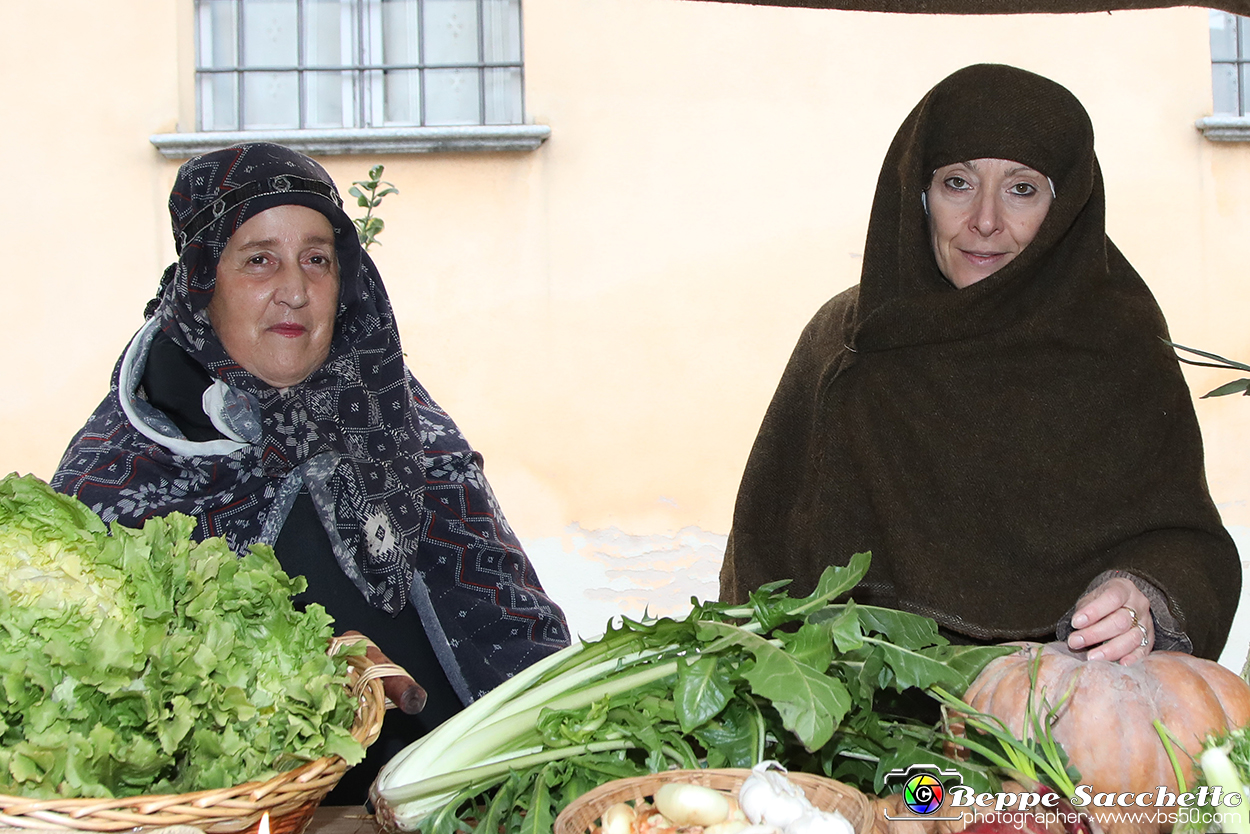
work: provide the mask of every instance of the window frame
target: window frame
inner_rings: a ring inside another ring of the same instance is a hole
[[[1208,32],[1211,31],[1210,23],[1212,15],[1225,14],[1234,20],[1234,58],[1216,58],[1213,52],[1210,53],[1212,88],[1212,110],[1215,110],[1215,68],[1222,65],[1230,65],[1235,68],[1237,113],[1219,113],[1197,120],[1196,126],[1207,140],[1218,142],[1250,142],[1250,105],[1250,96],[1245,88],[1250,80],[1250,57],[1241,57],[1245,55],[1250,56],[1250,43],[1243,44],[1243,40],[1250,42],[1250,18],[1210,8],[1208,12]]]
[[[518,60],[509,62],[485,61],[473,65],[481,72],[498,65],[518,68],[520,73],[520,110],[522,122],[509,124],[425,125],[370,127],[254,129],[242,130],[199,130],[200,115],[198,70],[198,0],[179,0],[178,5],[180,82],[179,87],[179,125],[196,125],[195,130],[156,133],[148,140],[167,159],[183,159],[208,151],[247,141],[272,141],[312,155],[363,154],[375,155],[442,152],[529,152],[537,149],[551,136],[550,126],[529,123],[526,106],[523,4],[517,21],[519,42]],[[479,15],[478,24],[479,58],[483,58],[481,13],[482,1],[478,0]],[[479,79],[479,117],[485,119],[485,110],[481,105],[485,84]],[[428,68],[441,69],[445,65],[439,64]]]

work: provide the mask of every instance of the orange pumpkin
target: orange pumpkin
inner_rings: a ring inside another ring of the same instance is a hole
[[[1034,701],[1035,714],[1043,700],[1053,707],[1071,689],[1071,695],[1058,711],[1050,729],[1082,776],[1080,782],[1097,792],[1154,791],[1162,785],[1175,792],[1178,786],[1167,753],[1152,723],[1158,718],[1190,755],[1175,751],[1188,785],[1193,786],[1193,765],[1189,757],[1198,755],[1206,736],[1250,723],[1250,685],[1217,663],[1175,652],[1154,652],[1130,667],[1107,661],[1087,661],[1060,642],[1044,645],[1026,643],[1020,653],[996,659],[987,665],[965,694],[964,700],[979,711],[999,717],[1018,737],[1023,737],[1031,676],[1037,668]],[[1034,662],[1040,650],[1040,666]]]

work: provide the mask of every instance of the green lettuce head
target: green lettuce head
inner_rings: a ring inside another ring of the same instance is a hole
[[[69,796],[102,797],[212,789],[271,776],[276,772],[334,752],[355,764],[364,752],[348,731],[356,708],[347,689],[345,658],[326,655],[332,621],[318,605],[298,613],[290,600],[306,583],[283,573],[270,547],[258,546],[240,558],[220,539],[193,542],[194,519],[179,514],[150,519],[141,530],[107,525],[78,500],[59,494],[33,476],[0,479],[0,628],[7,634],[0,642],[0,793],[40,797]]]

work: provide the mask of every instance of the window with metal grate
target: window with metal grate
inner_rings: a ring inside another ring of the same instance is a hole
[[[1213,110],[1216,115],[1250,116],[1250,19],[1217,10],[1209,10],[1213,92]]]
[[[196,0],[196,80],[198,128],[202,131],[219,131],[520,124],[524,122],[520,0]]]

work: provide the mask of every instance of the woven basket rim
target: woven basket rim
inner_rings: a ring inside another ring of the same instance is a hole
[[[113,798],[37,798],[0,794],[0,827],[84,831],[118,831],[189,824],[208,832],[239,831],[251,825],[267,810],[273,818],[321,801],[348,768],[344,760],[336,754],[309,761],[265,780],[256,780],[228,787],[177,794],[154,794]],[[358,703],[350,735],[367,748],[379,736],[386,702],[381,679],[368,674],[375,663],[362,654],[347,656],[349,685]],[[334,654],[357,639],[334,637],[327,653]]]
[[[705,785],[724,792],[734,792],[753,772],[746,768],[709,768],[676,770],[612,780],[589,791],[561,810],[554,823],[553,834],[585,834],[591,830],[591,824],[611,805],[621,801],[638,800],[652,796],[657,788],[668,782],[688,782]],[[832,804],[813,801],[822,810],[839,810],[851,823],[857,834],[868,834],[872,831],[875,819],[871,801],[864,793],[845,783],[820,775],[796,771],[787,771],[788,778],[805,791],[809,799],[831,795],[840,801]],[[850,807],[842,807],[843,800]]]

